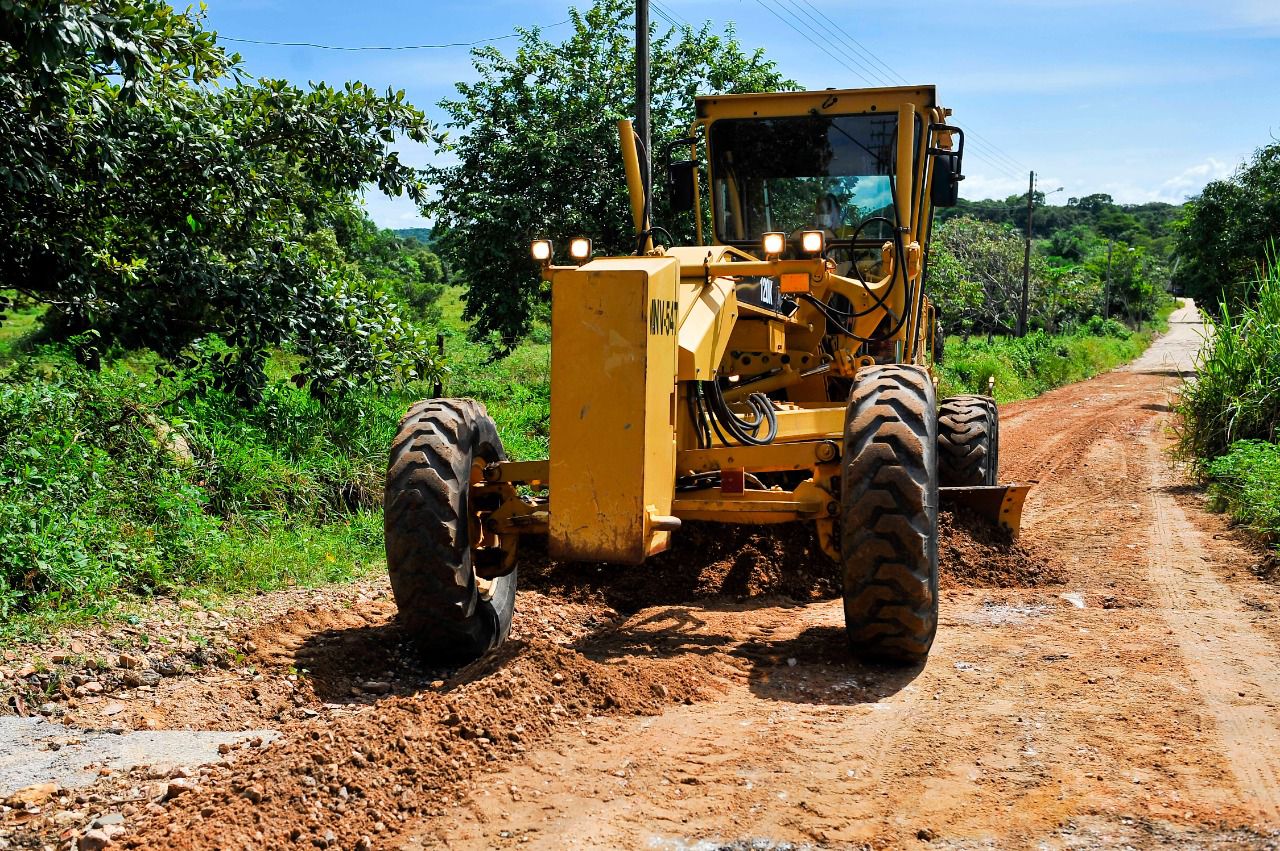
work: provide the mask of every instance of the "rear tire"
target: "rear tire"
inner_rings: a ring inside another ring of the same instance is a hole
[[[995,402],[988,397],[973,395],[948,397],[942,401],[939,417],[939,478],[943,487],[991,486],[998,483],[999,429],[998,412]]]
[[[480,403],[469,399],[434,399],[416,403],[405,416],[391,448],[384,500],[384,525],[388,571],[401,622],[431,658],[457,662],[471,661],[503,642],[509,631],[514,609],[516,574],[478,583],[473,564],[469,497],[474,463],[504,461],[505,455],[494,423]]]
[[[851,393],[846,418],[842,480],[841,546],[846,626],[852,652],[867,661],[913,665],[925,662],[934,638],[938,619],[938,537],[937,412],[935,388],[927,370],[910,365],[878,365],[860,370]]]

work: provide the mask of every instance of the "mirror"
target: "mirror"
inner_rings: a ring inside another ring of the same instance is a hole
[[[964,179],[960,171],[961,159],[957,153],[939,153],[934,155],[930,194],[932,206],[936,208],[949,208],[957,205],[959,191],[959,181]]]
[[[696,161],[679,161],[668,164],[668,186],[669,202],[673,212],[683,212],[693,209],[694,204]]]

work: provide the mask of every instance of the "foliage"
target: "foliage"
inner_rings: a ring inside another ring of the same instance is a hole
[[[1242,440],[1231,444],[1225,454],[1210,461],[1204,470],[1212,480],[1210,495],[1219,510],[1225,510],[1257,536],[1273,542],[1280,541],[1280,445],[1260,440]]]
[[[1167,299],[1163,288],[1168,275],[1162,262],[1150,256],[1145,249],[1121,244],[1108,261],[1105,244],[1084,229],[1060,232],[1059,246],[1085,262],[1070,262],[1061,257],[1046,256],[1036,247],[1030,257],[1028,326],[1053,333],[1068,330],[1102,312],[1109,291],[1112,313],[1122,313],[1135,325],[1152,316]],[[948,217],[934,231],[930,247],[927,284],[947,330],[964,334],[1009,334],[1015,331],[1020,304],[1025,252],[1024,237],[1009,226],[964,216]]]
[[[119,593],[173,593],[192,586],[228,589],[321,581],[350,573],[377,559],[381,544],[378,504],[385,451],[403,404],[372,395],[323,406],[308,394],[278,382],[269,386],[262,401],[250,409],[216,391],[195,399],[182,399],[180,382],[143,378],[121,363],[93,372],[76,365],[64,350],[45,348],[0,380],[0,622],[32,611],[104,611]]]
[[[1220,303],[1218,315],[1207,314],[1207,339],[1197,358],[1197,373],[1182,386],[1178,410],[1181,417],[1180,446],[1186,456],[1204,461],[1226,454],[1233,443],[1243,440],[1275,441],[1280,434],[1280,257],[1276,257],[1250,287],[1255,294],[1253,303],[1233,307],[1225,302]]]
[[[631,253],[634,240],[615,123],[632,115],[634,100],[633,4],[625,0],[598,0],[589,10],[571,10],[573,33],[562,43],[549,42],[538,29],[520,30],[520,44],[512,56],[488,46],[472,53],[478,81],[458,84],[459,97],[441,103],[458,135],[450,148],[458,162],[427,170],[440,192],[428,209],[436,217],[432,237],[447,262],[470,284],[465,311],[479,337],[495,333],[509,348],[528,328],[548,296],[528,255],[528,241],[544,234],[562,242],[571,235],[587,235],[602,252]],[[692,122],[694,94],[776,90],[790,84],[760,52],[745,53],[730,30],[721,36],[705,27],[668,32],[653,38],[651,75],[654,163],[660,165],[664,143],[685,136]],[[662,192],[655,192],[654,222],[687,241],[694,227],[690,217],[670,216]]]
[[[1280,234],[1280,142],[1260,148],[1230,179],[1211,182],[1189,204],[1178,229],[1177,249],[1181,262],[1174,279],[1185,293],[1207,303],[1223,302],[1233,307],[1251,300],[1255,295],[1253,287],[1258,278],[1257,269],[1266,265],[1268,244]]]
[[[421,200],[426,190],[419,174],[386,148],[398,134],[421,142],[434,138],[426,118],[397,92],[377,93],[363,84],[293,86],[281,80],[247,81],[238,56],[226,54],[196,15],[154,0],[40,0],[28,3],[0,3],[0,252],[0,279],[30,300],[52,306],[45,319],[55,337],[81,336],[83,360],[95,362],[102,344],[146,345],[168,356],[215,332],[229,343],[233,354],[212,365],[222,384],[250,402],[264,386],[264,363],[271,347],[288,343],[302,356],[300,377],[321,394],[422,376],[432,368],[419,332],[402,322],[375,285],[316,250],[310,237],[342,225],[365,184]]]
[[[1110,195],[1101,193],[1069,198],[1065,204],[1047,204],[1046,193],[1038,191],[1034,195],[1035,209],[1033,219],[1035,238],[1049,243],[1049,254],[1077,262],[1083,261],[1086,252],[1096,251],[1095,243],[1109,239],[1143,248],[1155,256],[1166,259],[1173,251],[1174,225],[1182,211],[1181,206],[1158,202],[1134,205],[1116,204]],[[1026,230],[1026,193],[1005,198],[973,201],[961,199],[956,207],[937,210],[937,221],[941,223],[955,217],[964,216],[998,224],[1007,224],[1023,234]]]
[[[1150,334],[1132,332],[1119,323],[1097,317],[1078,333],[1055,335],[1034,331],[1022,338],[1004,337],[989,340],[952,338],[946,342],[946,358],[940,366],[940,396],[970,393],[987,393],[988,381],[994,378],[994,395],[1000,402],[1007,402],[1035,396],[1054,388],[1085,379],[1131,360],[1143,351],[1150,341]]]

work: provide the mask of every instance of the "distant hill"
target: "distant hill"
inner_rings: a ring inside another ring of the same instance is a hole
[[[430,245],[432,240],[432,230],[429,228],[406,228],[404,229],[396,229],[392,231],[398,238],[409,240],[415,240],[426,245]]]

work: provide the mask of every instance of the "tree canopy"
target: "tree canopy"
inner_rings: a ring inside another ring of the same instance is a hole
[[[456,137],[449,147],[457,162],[427,170],[439,193],[427,209],[435,218],[433,240],[452,267],[467,281],[466,315],[479,335],[494,334],[507,346],[528,328],[530,320],[545,302],[546,294],[528,254],[528,240],[545,235],[562,242],[570,236],[586,235],[603,251],[628,254],[635,246],[615,122],[632,116],[634,105],[633,4],[627,0],[599,0],[587,11],[571,10],[573,33],[560,44],[546,39],[538,29],[520,30],[520,46],[509,56],[491,46],[472,52],[478,81],[457,84],[458,97],[442,102]],[[777,90],[792,86],[760,52],[745,53],[730,29],[719,35],[706,26],[655,33],[652,46],[652,128],[655,174],[660,170],[664,143],[686,136],[694,118],[694,95]],[[670,216],[663,192],[655,191],[654,223],[691,242],[693,218]]]
[[[362,186],[423,200],[426,189],[420,172],[403,164],[388,146],[398,135],[423,142],[436,138],[427,119],[398,92],[379,93],[360,83],[298,87],[281,80],[250,80],[237,55],[223,51],[196,11],[178,12],[159,0],[36,0],[24,3],[0,2],[0,187],[0,281],[26,299],[51,305],[45,319],[51,334],[154,349],[171,356],[206,335],[219,335],[232,349],[220,356],[218,373],[227,385],[251,397],[261,386],[268,347],[288,344],[305,358],[298,379],[322,394],[360,383],[417,375],[432,368],[422,340],[360,272],[335,261],[324,237],[354,213]]]
[[[1175,283],[1187,294],[1211,303],[1221,299],[1231,304],[1252,301],[1261,275],[1259,271],[1268,267],[1268,254],[1274,261],[1280,239],[1280,142],[1260,148],[1230,179],[1210,182],[1197,198],[1192,199],[1178,228],[1177,249],[1181,261],[1174,278]]]

